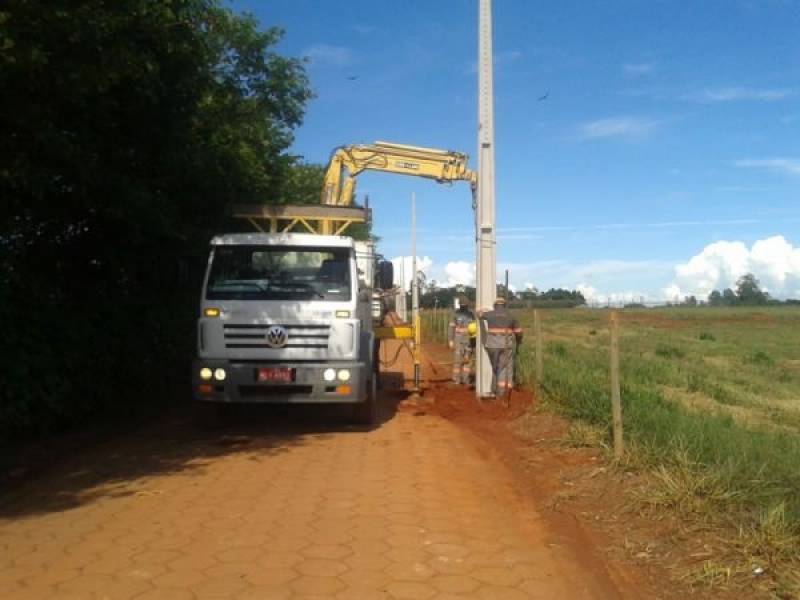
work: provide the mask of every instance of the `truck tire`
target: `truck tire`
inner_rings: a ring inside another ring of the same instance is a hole
[[[204,430],[214,430],[221,426],[223,419],[223,406],[215,402],[195,401],[193,409],[194,413],[194,420],[198,427]]]
[[[353,408],[353,419],[357,424],[367,426],[372,426],[376,424],[378,419],[377,384],[377,378],[373,373],[367,381],[367,398],[362,402],[355,404]]]
[[[375,381],[376,389],[381,389],[380,372],[380,339],[376,338],[374,342],[373,349],[372,366],[373,370],[373,374]]]

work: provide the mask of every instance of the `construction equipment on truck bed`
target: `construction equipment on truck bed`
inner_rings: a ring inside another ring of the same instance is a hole
[[[342,235],[351,224],[370,222],[371,212],[368,207],[364,208],[353,206],[357,176],[367,170],[434,179],[437,183],[469,182],[474,197],[477,186],[477,174],[468,167],[468,155],[460,152],[378,141],[372,144],[357,144],[340,146],[333,151],[325,174],[320,205],[240,205],[234,207],[233,216],[247,219],[257,230],[264,232],[290,232],[301,226],[306,232],[329,235]],[[262,227],[261,222],[265,222],[268,227]]]
[[[350,225],[360,223],[370,223],[371,213],[368,207],[311,205],[237,205],[233,207],[232,216],[247,219],[259,232],[286,233],[293,231],[298,227],[302,227],[306,233],[321,234],[342,235]]]
[[[342,146],[333,151],[326,173],[321,198],[322,205],[328,205],[346,207],[352,205],[355,189],[355,177],[365,170],[373,170],[432,179],[440,183],[449,183],[462,180],[470,182],[474,195],[477,185],[477,174],[468,168],[468,155],[459,152],[377,141],[373,144]]]

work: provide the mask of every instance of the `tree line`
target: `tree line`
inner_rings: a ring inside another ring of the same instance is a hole
[[[582,293],[578,291],[559,288],[552,288],[546,291],[540,291],[533,287],[528,287],[521,291],[516,291],[506,288],[504,284],[497,284],[496,295],[506,299],[511,308],[560,307],[568,308],[585,305],[586,301]],[[448,308],[453,307],[456,298],[464,297],[474,304],[476,296],[476,290],[474,286],[457,285],[444,287],[440,287],[436,281],[421,282],[420,306],[427,309],[434,308]]]
[[[260,25],[252,16],[234,13],[220,0],[72,0],[6,0],[0,9],[0,194],[3,204],[0,216],[0,355],[6,357],[4,385],[0,389],[0,438],[48,432],[101,416],[126,417],[161,408],[166,399],[185,394],[193,348],[200,275],[210,238],[216,232],[242,227],[227,217],[230,204],[317,200],[322,167],[304,164],[288,150],[312,94],[304,62],[275,51],[284,31]]]
[[[687,296],[681,301],[673,304],[688,306],[697,306],[702,304],[719,307],[744,306],[759,306],[785,304],[798,304],[800,301],[793,299],[779,300],[770,296],[770,294],[762,289],[759,281],[753,273],[746,273],[737,280],[735,289],[727,288],[720,290],[714,290],[704,299],[699,299],[693,295]]]
[[[721,291],[715,290],[710,293],[707,299],[707,303],[712,306],[734,306],[738,305],[751,306],[764,305],[769,303],[771,299],[768,293],[763,291],[760,287],[760,283],[753,274],[749,273],[738,278],[735,291],[727,287]]]

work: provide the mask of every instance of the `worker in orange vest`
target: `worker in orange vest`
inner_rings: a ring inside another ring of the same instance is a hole
[[[505,298],[499,297],[495,301],[493,310],[481,313],[482,338],[492,367],[493,377],[492,388],[494,396],[507,396],[513,388],[513,372],[516,347],[522,342],[523,332],[516,319],[507,308]]]
[[[472,352],[473,348],[469,331],[469,323],[473,322],[475,318],[474,314],[470,309],[468,300],[464,298],[459,300],[459,307],[453,312],[448,329],[448,344],[453,353],[452,381],[456,384],[468,385],[470,381],[472,360]]]

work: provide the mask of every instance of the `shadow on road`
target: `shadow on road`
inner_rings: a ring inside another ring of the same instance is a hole
[[[217,458],[236,453],[249,453],[256,461],[310,443],[319,443],[334,434],[363,433],[381,426],[395,416],[399,404],[406,396],[403,373],[388,372],[381,375],[380,409],[378,422],[372,428],[352,424],[350,407],[331,405],[264,405],[232,406],[219,426],[211,430],[200,427],[192,417],[191,406],[187,405],[163,420],[117,436],[111,434],[99,435],[81,449],[63,454],[56,439],[38,459],[38,463],[15,467],[30,474],[24,481],[0,480],[0,520],[67,510],[92,502],[141,494],[148,479],[174,473],[202,476],[207,465]]]

